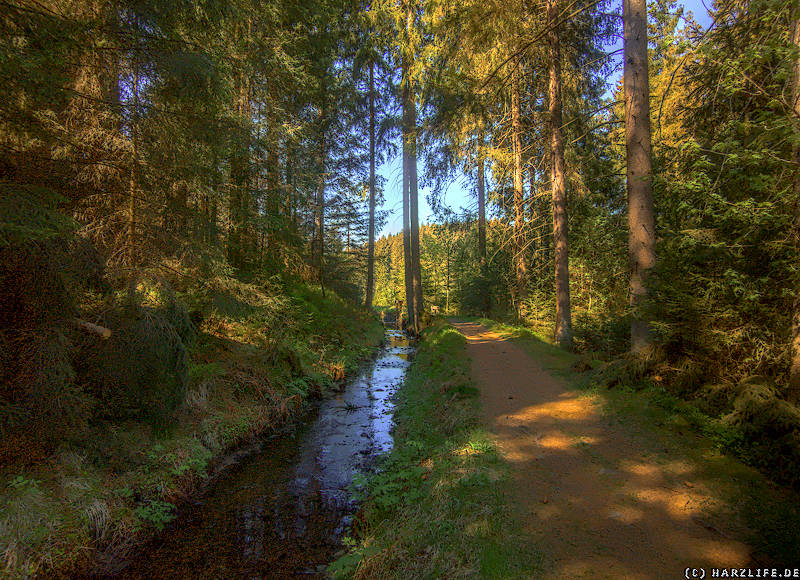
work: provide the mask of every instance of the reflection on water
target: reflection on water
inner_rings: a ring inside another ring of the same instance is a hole
[[[140,558],[117,577],[129,578],[264,578],[323,577],[324,567],[340,548],[341,535],[349,525],[355,506],[347,491],[355,473],[367,469],[377,456],[392,448],[392,397],[405,375],[413,349],[402,331],[388,329],[386,333],[386,344],[375,361],[335,396],[322,402],[309,425],[285,437],[264,442],[259,452],[248,458],[214,486],[200,504],[186,510],[162,535],[149,545]]]

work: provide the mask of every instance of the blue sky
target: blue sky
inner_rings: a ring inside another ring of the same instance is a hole
[[[397,156],[378,168],[378,173],[386,179],[384,195],[386,200],[383,208],[392,212],[388,218],[380,236],[396,233],[402,230],[402,182],[401,159]],[[463,207],[474,210],[477,204],[465,178],[461,177],[449,185],[444,195],[446,204],[456,212]],[[696,21],[705,27],[709,26],[711,22],[708,10],[712,7],[711,0],[706,0],[704,5],[703,0],[679,0],[679,4],[683,5],[687,10],[692,12]],[[421,223],[425,223],[435,220],[426,198],[430,193],[429,189],[420,187],[419,194],[419,210]],[[614,87],[621,75],[621,67],[617,67],[617,73],[609,79],[609,86]],[[615,58],[618,62],[622,56],[615,54]],[[621,11],[621,2],[618,10]],[[614,50],[613,46],[608,50]]]

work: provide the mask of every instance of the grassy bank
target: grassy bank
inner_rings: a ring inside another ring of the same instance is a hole
[[[175,297],[195,312],[195,339],[189,349],[182,399],[167,419],[142,415],[134,417],[98,417],[49,448],[27,456],[20,452],[0,468],[0,576],[11,578],[66,576],[91,569],[100,570],[131,554],[141,542],[175,517],[176,506],[196,492],[232,451],[258,435],[283,426],[300,412],[306,400],[320,395],[358,365],[382,339],[383,329],[374,315],[354,307],[330,293],[324,299],[318,289],[276,281],[246,283],[221,276]],[[155,310],[160,299],[157,292],[142,282],[138,290],[145,307]]]
[[[700,402],[683,400],[672,394],[666,386],[630,370],[634,360],[610,364],[575,355],[559,348],[529,329],[485,319],[475,319],[500,334],[511,339],[554,375],[561,378],[567,388],[583,390],[585,396],[594,398],[609,422],[623,425],[642,439],[652,451],[655,458],[684,459],[693,465],[699,476],[723,502],[719,514],[737,534],[741,534],[756,551],[756,557],[767,563],[781,564],[795,560],[800,550],[800,502],[796,491],[775,485],[769,477],[743,462],[758,442],[746,443],[743,431],[703,412]]]
[[[522,537],[506,497],[507,468],[481,424],[478,391],[470,381],[470,361],[466,354],[464,337],[450,326],[438,323],[424,332],[418,351],[399,395],[396,414],[395,447],[377,473],[364,482],[365,505],[354,525],[350,551],[329,568],[336,578],[366,578],[431,579],[473,576],[508,579],[529,577],[535,572],[540,559],[528,540]]]

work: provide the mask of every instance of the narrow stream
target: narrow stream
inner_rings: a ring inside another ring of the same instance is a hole
[[[392,448],[393,395],[404,378],[413,349],[401,331],[387,329],[385,345],[375,360],[333,397],[322,401],[305,426],[284,437],[264,441],[258,450],[217,481],[199,503],[186,509],[133,563],[116,577],[137,579],[166,578],[244,578],[251,579],[324,577],[325,566],[341,547],[341,536],[348,526],[356,507],[347,490],[355,473],[368,468],[375,458]]]

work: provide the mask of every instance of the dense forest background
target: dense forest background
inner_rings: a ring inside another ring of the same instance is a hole
[[[420,229],[425,303],[448,313],[467,313],[520,320],[559,342],[559,318],[567,318],[573,334],[564,345],[611,362],[600,375],[605,385],[645,383],[693,403],[692,410],[715,419],[713,430],[732,449],[796,482],[800,418],[797,389],[798,161],[799,44],[798,11],[792,2],[716,2],[707,30],[675,2],[659,1],[648,6],[648,55],[655,240],[655,262],[647,278],[648,298],[632,308],[631,296],[624,88],[606,84],[614,74],[609,46],[621,31],[618,14],[608,7],[571,4],[568,22],[559,22],[563,165],[568,212],[568,310],[559,316],[558,231],[554,240],[552,108],[553,56],[545,6],[533,11],[513,2],[501,8],[465,3],[429,24],[426,56],[436,63],[423,88],[425,180],[435,188],[430,200],[442,219]],[[403,297],[403,238],[398,233],[378,240],[376,271],[379,302],[387,305]],[[458,214],[437,204],[448,182],[463,173],[470,179],[479,202]],[[647,349],[631,355],[631,323],[636,317],[649,320],[653,341]]]
[[[634,32],[631,3],[601,2],[320,0],[316,1],[11,0],[0,12],[0,457],[4,465],[31,464],[127,421],[143,422],[157,431],[215,395],[228,413],[239,400],[264,400],[258,384],[273,384],[272,402],[282,404],[340,376],[354,359],[336,354],[349,348],[349,333],[367,334],[374,317],[361,305],[390,307],[402,299],[411,330],[417,333],[432,310],[520,320],[561,345],[602,361],[596,376],[604,385],[648,386],[685,400],[722,444],[787,484],[800,482],[800,307],[797,303],[800,213],[800,10],[794,0],[717,0],[708,29],[672,0],[652,0]],[[387,215],[380,209],[384,184],[374,169],[385,159],[403,155],[404,231],[373,242]],[[447,183],[464,174],[475,189],[477,210],[455,213],[441,202]],[[417,179],[430,186],[438,223],[418,224]],[[621,37],[625,36],[625,64],[645,75],[609,87]],[[252,351],[220,367],[219,354],[245,344],[262,349],[255,374]],[[646,54],[633,52],[632,38],[646,44]]]

